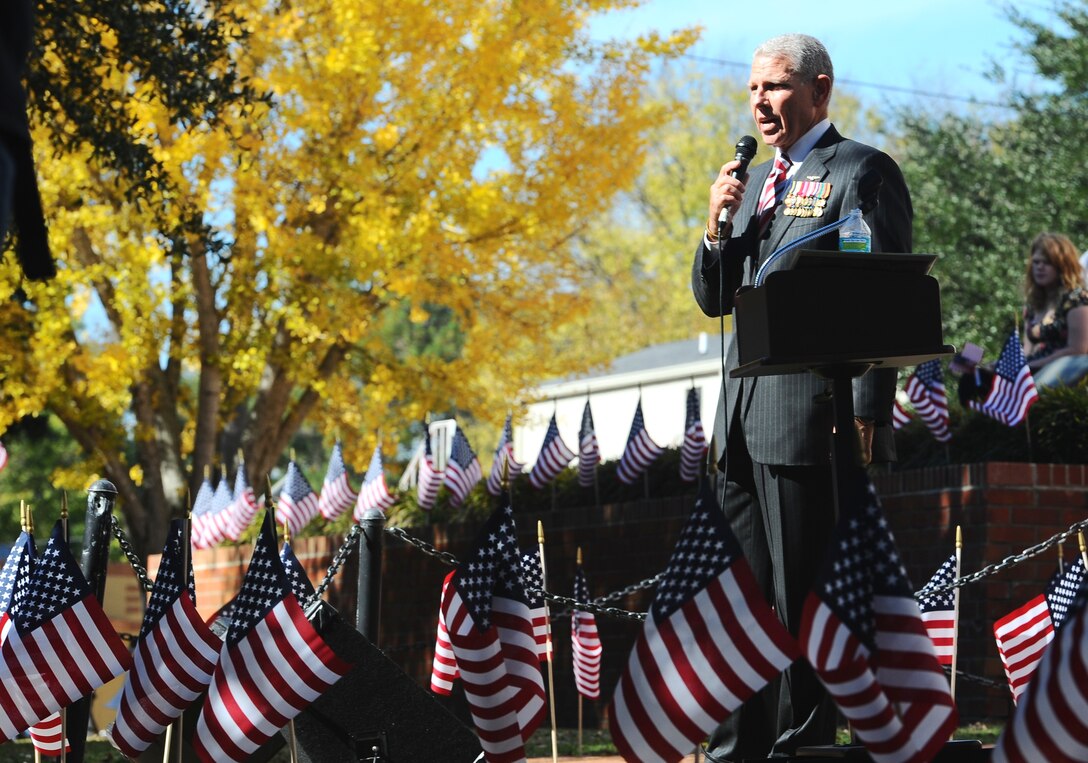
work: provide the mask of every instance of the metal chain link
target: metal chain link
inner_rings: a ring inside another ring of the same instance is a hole
[[[111,515],[111,527],[113,535],[117,538],[120,547],[130,564],[135,574],[146,592],[150,592],[153,588],[153,582],[149,579],[146,567],[142,565],[131,544],[121,527],[117,518],[115,515]]]
[[[398,527],[386,527],[385,532],[416,547],[428,555],[437,558],[444,563],[450,566],[456,566],[460,563],[455,556],[448,552],[441,551],[431,544],[410,535],[404,530]]]
[[[644,620],[647,614],[627,611],[618,608],[601,606],[605,602],[615,600],[657,584],[664,573],[660,573],[654,577],[629,586],[588,603],[561,596],[539,589],[531,588],[526,591],[543,595],[546,599],[585,611],[628,619]],[[440,550],[428,543],[412,536],[402,529],[397,527],[385,528],[390,534],[409,543],[429,555],[439,559],[450,566],[457,566],[460,562],[453,554]],[[568,610],[553,616],[560,617],[570,614]]]
[[[932,596],[952,590],[982,579],[1046,551],[1054,546],[1088,527],[1088,518],[1074,524],[1064,531],[1057,534],[1046,540],[1028,548],[1017,554],[1010,555],[999,562],[988,566],[974,573],[958,578],[951,583],[922,590],[915,592],[914,597]]]
[[[606,595],[591,600],[593,604],[604,604],[611,601],[616,601],[646,589],[656,587],[664,576],[664,572],[661,572],[656,575]]]
[[[642,612],[633,612],[613,607],[600,606],[594,602],[581,602],[572,598],[550,593],[537,588],[526,588],[527,592],[539,594],[549,601],[567,606],[569,610],[552,614],[553,618],[569,616],[574,609],[581,611],[610,616],[617,618],[643,621],[648,613]]]
[[[964,679],[970,682],[985,686],[992,689],[999,690],[1003,692],[1008,691],[1009,687],[1007,682],[1003,682],[997,681],[965,672],[957,669],[956,674],[958,678]],[[950,674],[950,669],[945,666],[945,672]]]
[[[315,593],[305,603],[306,608],[315,601],[321,599],[324,593],[330,585],[332,580],[356,547],[356,541],[362,530],[361,525],[356,522],[352,527],[330,565],[320,585],[315,589]]]

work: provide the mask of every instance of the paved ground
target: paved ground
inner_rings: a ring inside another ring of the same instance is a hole
[[[571,757],[560,756],[557,760],[563,763],[624,763],[623,758],[617,755],[609,756],[589,756],[579,757],[575,756]],[[552,763],[553,759],[550,755],[546,757],[536,757],[528,759],[528,763]]]

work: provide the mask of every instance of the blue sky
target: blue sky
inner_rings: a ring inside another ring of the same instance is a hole
[[[781,0],[773,3],[775,14],[758,12],[759,4],[701,0],[649,0],[637,9],[612,12],[592,22],[593,38],[632,36],[650,29],[667,30],[694,25],[704,26],[703,37],[691,52],[699,66],[745,77],[753,48],[764,39],[782,32],[804,32],[822,39],[832,56],[838,82],[871,106],[917,97],[898,93],[891,88],[951,95],[957,99],[1000,100],[1000,91],[983,76],[995,59],[1012,68],[1022,85],[1028,75],[1012,44],[1024,38],[1019,29],[1007,20],[999,2],[992,0],[928,0],[860,2],[853,0]],[[929,107],[941,110],[942,99],[923,97]],[[1028,13],[1043,20],[1041,5],[1032,4]],[[948,109],[963,101],[949,99],[942,102]],[[883,90],[860,83],[886,86]],[[739,62],[742,67],[718,62]]]

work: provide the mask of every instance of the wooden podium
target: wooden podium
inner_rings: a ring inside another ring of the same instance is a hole
[[[739,366],[731,371],[732,378],[810,372],[830,381],[834,422],[832,446],[836,508],[841,505],[839,485],[844,484],[851,466],[856,466],[852,380],[876,366],[900,368],[954,353],[954,347],[943,343],[939,285],[929,273],[937,255],[876,253],[800,250],[789,269],[771,272],[760,287],[745,287],[736,294],[735,340],[738,344]]]
[[[929,272],[937,256],[925,254],[895,254],[801,250],[790,269],[771,272],[760,287],[748,287],[737,293],[734,341],[738,343],[739,364],[730,376],[743,377],[812,372],[831,381],[835,428],[832,437],[832,463],[837,517],[841,506],[840,490],[857,464],[855,441],[852,380],[875,367],[902,367],[953,354],[955,347],[943,343],[939,285]],[[812,761],[871,760],[861,745],[837,745],[798,749],[796,760]],[[936,759],[942,762],[987,760],[988,754],[976,740],[949,742]]]

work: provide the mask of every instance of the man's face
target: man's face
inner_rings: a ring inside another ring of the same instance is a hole
[[[785,151],[818,122],[826,117],[831,87],[830,79],[825,75],[819,75],[815,80],[802,82],[798,76],[790,72],[786,60],[776,57],[758,56],[753,59],[749,82],[750,104],[754,120],[764,142],[768,145]]]

